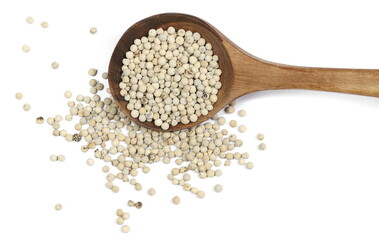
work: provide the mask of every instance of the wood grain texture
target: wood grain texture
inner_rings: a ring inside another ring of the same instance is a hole
[[[213,105],[214,109],[206,116],[200,116],[197,122],[184,125],[170,126],[169,131],[174,131],[192,127],[208,119],[221,110],[233,100],[243,95],[253,92],[265,90],[288,89],[295,89],[318,90],[363,95],[379,97],[379,70],[351,69],[316,68],[302,67],[279,64],[263,60],[251,55],[240,48],[231,41],[213,26],[203,20],[190,15],[174,13],[166,13],[149,17],[138,22],[129,28],[122,36],[116,46],[109,65],[108,76],[111,93],[122,111],[133,121],[144,127],[159,131],[164,131],[159,127],[155,126],[152,122],[142,122],[130,116],[130,111],[126,109],[127,102],[120,94],[120,89],[122,60],[136,38],[140,38],[147,35],[149,30],[160,28],[166,29],[172,25],[176,30],[180,28],[194,32],[199,32],[206,41],[212,44],[214,53],[219,56],[219,63],[222,74],[220,79],[222,86],[218,93],[218,101]]]

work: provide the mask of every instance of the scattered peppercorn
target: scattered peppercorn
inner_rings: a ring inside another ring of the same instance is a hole
[[[28,24],[32,24],[34,21],[34,19],[30,16],[29,15],[26,19],[26,21]]]
[[[23,110],[25,111],[29,111],[31,108],[30,104],[27,104],[27,103],[23,105]]]
[[[37,125],[38,124],[42,124],[44,122],[44,118],[42,117],[37,117],[36,120]]]
[[[50,25],[45,21],[42,21],[44,22],[41,22],[41,26],[42,28],[46,28]]]
[[[15,98],[18,100],[21,100],[23,98],[23,94],[19,92],[15,94]]]
[[[130,207],[134,207],[136,204],[134,201],[130,200],[128,202],[128,206]]]
[[[95,27],[91,27],[90,29],[90,33],[93,34],[95,34],[97,32],[97,28]]]
[[[74,133],[76,134],[73,134],[72,140],[76,142],[79,142],[81,140],[82,136],[80,134]]]
[[[176,205],[178,205],[180,202],[180,198],[177,196],[175,196],[172,200],[172,202]]]
[[[57,62],[52,62],[51,67],[54,69],[58,69],[59,65],[59,63]]]
[[[23,45],[22,47],[22,51],[26,53],[28,53],[30,50],[30,46],[28,45]]]
[[[62,209],[62,205],[58,203],[57,203],[54,208],[56,209],[54,210],[60,211]]]
[[[129,226],[127,225],[123,225],[121,229],[123,233],[128,233],[130,230]]]
[[[138,209],[142,208],[142,204],[143,205],[141,202],[137,202],[135,205],[136,208]]]
[[[259,150],[263,150],[262,151],[266,149],[266,145],[264,143],[260,143],[262,144],[259,144],[258,148],[259,146]]]

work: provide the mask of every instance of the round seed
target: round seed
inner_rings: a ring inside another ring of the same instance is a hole
[[[15,94],[15,98],[18,100],[21,100],[23,98],[23,94],[19,92]]]
[[[247,170],[248,169],[252,169],[254,166],[252,162],[247,162],[246,165]]]
[[[65,156],[63,155],[58,155],[58,160],[60,161],[64,161],[65,160]]]
[[[88,74],[91,76],[96,76],[97,74],[97,69],[93,68],[91,68],[88,70]]]
[[[104,79],[108,79],[108,72],[103,72],[102,75],[103,80]]]
[[[121,231],[124,233],[128,233],[130,230],[129,226],[128,225],[124,225],[121,227]]]
[[[123,219],[126,220],[130,218],[130,214],[128,213],[124,213],[122,216]]]
[[[247,127],[244,125],[240,125],[238,128],[241,133],[245,133],[247,131]]]
[[[176,205],[178,205],[180,202],[180,198],[177,196],[175,196],[172,200],[172,202]]]
[[[59,65],[59,63],[57,62],[52,62],[51,67],[54,69],[58,69]]]
[[[137,191],[141,191],[142,189],[142,185],[140,183],[136,183],[135,186],[135,188]],[[138,202],[136,205],[137,207]]]
[[[122,225],[124,223],[124,219],[122,217],[118,217],[116,221],[116,222],[118,225]]]
[[[22,47],[22,51],[26,53],[28,53],[30,50],[30,46],[28,45],[23,45]]]
[[[116,215],[120,217],[122,217],[124,213],[125,212],[121,209],[117,209],[116,211]]]
[[[264,135],[261,133],[260,132],[257,136],[258,141],[259,140],[263,140],[264,139]]]
[[[134,201],[130,200],[128,202],[128,206],[130,207],[134,207],[136,204]]]
[[[231,114],[235,111],[234,107],[230,105],[231,106],[227,106],[225,109],[225,113],[230,114]]]
[[[118,186],[114,186],[111,188],[112,192],[116,193],[119,192],[119,187]]]
[[[66,98],[71,98],[72,96],[72,92],[70,91],[66,91],[65,90],[64,95]]]
[[[240,110],[239,109],[238,114],[240,117],[245,117],[246,115],[246,111],[244,110]]]
[[[142,208],[142,203],[141,202],[137,202],[135,205],[136,208],[138,209]]]
[[[45,21],[42,21],[44,22],[41,22],[41,26],[42,28],[46,28],[50,25]]]
[[[109,166],[103,166],[102,170],[104,173],[108,173],[110,169]]]
[[[237,121],[233,120],[230,121],[230,126],[233,128],[237,126]]]
[[[55,210],[60,211],[62,209],[62,205],[58,203],[54,206]]]
[[[187,182],[190,181],[191,177],[190,175],[186,173],[186,174],[183,175],[183,180]]]
[[[88,160],[87,158],[87,162],[86,160],[88,166],[93,166],[94,164],[94,160],[90,158]]]
[[[95,34],[97,32],[97,28],[95,27],[91,27],[90,29],[90,33],[93,34]]]
[[[50,158],[51,161],[57,161],[58,160],[58,156],[54,155],[51,155]]]
[[[228,104],[231,106],[234,106],[238,103],[236,102],[238,101],[234,100]]]
[[[150,188],[149,190],[148,188],[148,195],[153,196],[156,194],[156,190],[154,188]]]
[[[201,199],[205,197],[205,192],[203,191],[198,191],[197,194],[198,198],[200,198]]]
[[[32,107],[28,104],[24,104],[23,107],[24,112],[25,111],[29,111],[31,108]]]
[[[34,21],[34,19],[30,16],[29,15],[26,19],[26,21],[28,24],[32,24]]]
[[[261,145],[260,143],[258,147],[260,151],[261,149],[262,151],[266,149],[266,145],[264,143],[261,143]]]
[[[44,118],[42,117],[37,117],[36,120],[37,125],[38,124],[42,124],[44,122]]]
[[[219,193],[219,191],[220,193],[223,189],[222,185],[218,184],[217,183],[214,187],[214,190]]]
[[[219,125],[223,125],[227,122],[226,121],[224,117],[219,117],[217,120],[217,121]]]

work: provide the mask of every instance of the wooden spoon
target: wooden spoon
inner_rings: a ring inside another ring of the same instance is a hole
[[[161,28],[166,29],[171,25],[176,29],[181,29],[189,30],[193,32],[199,32],[206,41],[212,44],[214,53],[219,56],[219,64],[222,74],[220,79],[222,86],[218,93],[218,101],[214,104],[213,109],[205,116],[199,117],[198,121],[187,124],[179,124],[176,126],[172,126],[166,131],[176,131],[194,126],[208,119],[214,115],[235,99],[243,95],[253,92],[264,90],[287,89],[301,89],[329,91],[371,96],[379,97],[379,70],[351,69],[316,68],[291,66],[265,61],[249,54],[240,48],[232,42],[214,27],[205,21],[196,17],[190,15],[174,13],[168,13],[151,16],[138,22],[129,28],[123,35],[117,44],[110,61],[108,76],[111,93],[122,111],[133,121],[144,127],[158,131],[164,131],[159,127],[155,126],[153,122],[141,122],[137,119],[131,117],[130,112],[126,107],[127,102],[120,94],[120,89],[122,61],[130,47],[136,38],[140,38],[147,35],[149,30]]]

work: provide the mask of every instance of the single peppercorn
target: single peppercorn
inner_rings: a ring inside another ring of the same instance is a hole
[[[73,133],[72,139],[73,141],[78,142],[82,139],[82,136],[79,134],[75,133],[74,135]]]
[[[128,204],[129,207],[133,207],[137,204],[132,200],[129,200],[127,204]]]
[[[137,209],[141,209],[143,204],[141,202],[137,202],[135,205],[135,206]]]
[[[36,120],[37,125],[38,124],[42,124],[44,122],[44,118],[42,117],[37,117]]]

